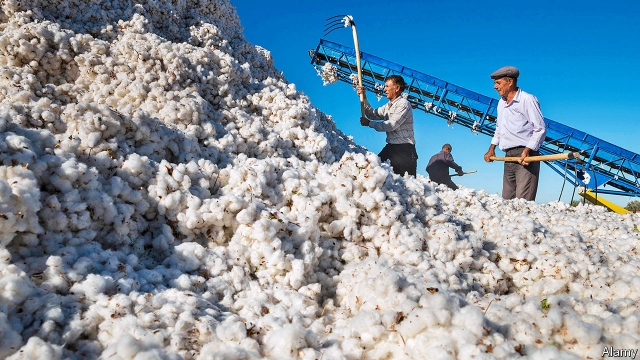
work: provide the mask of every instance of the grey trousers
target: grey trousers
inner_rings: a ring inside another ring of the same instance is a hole
[[[502,195],[503,199],[523,198],[531,201],[535,200],[537,192],[540,167],[540,162],[530,162],[528,166],[524,166],[516,162],[504,162],[503,186]],[[524,147],[510,148],[506,153],[506,157],[520,157]],[[538,156],[539,152],[535,151],[531,151],[529,156]]]

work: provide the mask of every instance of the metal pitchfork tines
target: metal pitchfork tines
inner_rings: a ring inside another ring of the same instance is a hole
[[[356,28],[356,25],[351,15],[337,15],[327,19],[325,25],[325,30],[324,35],[325,37],[330,33],[339,28],[344,27],[351,27],[353,35],[355,48],[356,62],[358,73],[358,85],[362,86],[363,83],[362,78],[362,71],[359,46]],[[364,118],[364,93],[360,95],[360,100],[361,114]]]
[[[352,25],[355,26],[355,24],[353,21],[353,17],[349,15],[337,15],[331,17],[326,20],[324,36],[326,36],[330,33],[342,27],[347,27]]]

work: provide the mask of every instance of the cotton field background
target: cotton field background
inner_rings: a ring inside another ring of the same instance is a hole
[[[455,192],[432,185],[426,177],[397,177],[374,154],[352,142],[275,68],[267,50],[246,42],[234,6],[226,0],[171,1],[4,0],[0,22],[0,358],[17,359],[494,359],[594,359],[640,348],[640,216],[609,213],[601,207],[505,200],[481,190],[463,188]]]

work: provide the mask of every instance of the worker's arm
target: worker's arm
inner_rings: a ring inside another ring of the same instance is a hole
[[[377,115],[382,115],[382,119],[386,119],[383,121],[375,121],[370,123],[369,126],[380,132],[390,132],[395,130],[410,117],[412,109],[410,103],[407,101],[397,101],[386,115],[384,110],[389,108],[390,104],[388,104],[383,107],[376,110]]]
[[[519,160],[517,161],[521,164],[527,166],[525,165],[529,165],[529,162],[525,162],[524,159],[529,156],[531,150],[529,147],[525,147],[522,152]]]
[[[487,162],[492,162],[491,157],[495,157],[496,156],[495,151],[496,144],[494,144],[492,143],[484,156],[484,160]]]
[[[449,167],[453,169],[460,175],[463,173],[462,168],[462,167],[457,164],[454,160],[453,156],[449,153],[445,153],[445,164]]]
[[[380,114],[379,110],[383,108],[377,109],[373,109],[368,100],[366,96],[366,88],[363,86],[357,86],[357,93],[359,96],[362,94],[364,98],[363,108],[365,116],[361,118],[361,124],[364,126],[369,126],[369,119],[385,119],[384,115]]]
[[[537,98],[534,96],[530,96],[532,97],[525,100],[525,109],[529,123],[532,125],[532,133],[526,146],[521,155],[519,162],[523,165],[529,165],[529,163],[524,161],[525,158],[529,156],[531,151],[539,149],[546,136],[546,128]]]
[[[541,112],[539,104],[537,99],[534,95],[530,99],[525,99],[525,109],[528,120],[532,127],[532,134],[527,143],[526,147],[531,150],[538,150],[542,144],[545,138],[546,134],[546,127],[543,116]]]

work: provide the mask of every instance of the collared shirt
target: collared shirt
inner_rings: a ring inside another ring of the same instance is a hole
[[[386,132],[386,142],[390,144],[415,144],[414,131],[414,123],[411,104],[404,97],[400,96],[379,108],[373,109],[366,98],[364,103],[365,115],[369,120],[382,120],[380,121],[370,121],[369,126],[379,132]]]
[[[458,172],[462,170],[461,166],[458,165],[454,160],[452,154],[443,150],[438,153],[434,155],[430,158],[429,162],[426,168],[430,178],[434,181],[439,182],[450,179],[449,168],[451,168]]]
[[[504,99],[500,99],[497,108],[498,114],[495,133],[490,144],[497,145],[503,151],[510,148],[521,146],[525,146],[532,150],[538,150],[545,139],[546,129],[544,121],[537,98],[534,96],[519,89],[511,102],[507,104]]]

